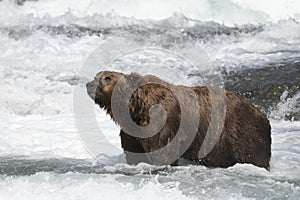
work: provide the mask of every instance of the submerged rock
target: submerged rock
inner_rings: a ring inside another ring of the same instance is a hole
[[[296,62],[292,64],[283,64],[275,66],[267,66],[263,68],[255,69],[246,69],[238,71],[232,71],[228,73],[224,73],[225,88],[236,92],[242,96],[250,102],[256,105],[263,111],[268,114],[273,110],[277,108],[278,104],[283,102],[290,98],[292,98],[300,92],[300,62]],[[296,99],[294,103],[295,108],[283,111],[284,112],[282,118],[289,120],[300,120],[300,115],[299,111],[300,107],[300,99]]]

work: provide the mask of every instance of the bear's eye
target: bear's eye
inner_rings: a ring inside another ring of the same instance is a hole
[[[105,77],[104,79],[107,84],[109,84],[111,82],[111,78],[109,77]]]

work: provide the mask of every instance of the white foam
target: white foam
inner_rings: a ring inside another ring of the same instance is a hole
[[[35,115],[24,117],[12,115],[1,115],[1,121],[0,126],[2,131],[0,135],[1,141],[0,154],[1,156],[22,155],[33,157],[61,157],[84,158],[91,158],[82,144],[79,136],[74,129],[74,123],[71,116],[66,117],[58,116],[47,117]]]
[[[211,42],[203,45],[210,58],[225,67],[235,67],[248,66],[246,67],[265,66],[269,63],[274,63],[289,59],[294,60],[300,56],[300,40],[299,36],[300,32],[300,24],[292,19],[280,21],[274,24],[268,24],[264,27],[264,31],[254,34],[246,34],[241,37],[223,37],[217,38]]]
[[[162,1],[156,0],[152,1],[126,0],[108,1],[104,0],[98,1],[94,0],[80,1],[55,0],[53,1],[48,0],[35,2],[27,2],[22,6],[18,6],[6,0],[0,4],[0,9],[5,10],[0,17],[0,22],[8,25],[26,21],[28,17],[33,17],[40,18],[42,21],[50,17],[60,17],[67,14],[81,18],[97,14],[104,14],[113,13],[121,16],[132,17],[139,19],[150,19],[148,18],[159,20],[172,16],[174,12],[179,12],[191,18],[205,21],[209,21],[209,20],[232,25],[235,24],[258,23],[263,23],[269,20],[278,20],[284,18],[292,17],[299,13],[299,4],[295,1],[289,0],[288,3],[277,0],[271,7],[269,2],[264,3],[261,1],[247,1],[243,2],[237,0],[233,1],[229,0],[216,1],[212,0],[190,0],[186,1],[174,0],[168,0]]]
[[[236,3],[236,4],[241,6],[241,7],[255,10],[264,12],[264,13],[268,14],[271,18],[271,19],[276,20],[286,19],[290,17],[298,18],[300,11],[300,2],[296,0],[288,0],[284,1],[280,0],[273,0],[271,5],[269,1],[251,0],[232,0],[232,2]]]
[[[8,177],[0,182],[0,195],[2,199],[29,199],[33,200],[48,199],[75,199],[82,200],[91,199],[89,200],[98,199],[123,199],[138,200],[143,199],[147,200],[158,199],[171,199],[169,200],[180,199],[184,200],[193,199],[197,199],[194,197],[190,197],[185,195],[180,191],[176,182],[165,184],[161,184],[154,179],[147,181],[137,180],[139,184],[132,184],[134,180],[122,181],[122,176],[116,175],[106,176],[108,175],[78,174],[70,173],[62,175],[58,175],[49,173],[40,173],[35,175],[22,177]]]
[[[35,32],[33,35],[23,40],[15,40],[3,35],[0,38],[0,43],[2,47],[0,51],[0,63],[1,75],[0,86],[2,93],[0,100],[1,107],[4,107],[14,113],[23,115],[30,114],[57,114],[62,112],[71,114],[73,86],[68,82],[72,79],[69,77],[76,77],[77,72],[86,59],[87,55],[102,41],[97,37],[84,37],[79,40],[71,40],[65,37],[52,37],[42,32]]]
[[[299,108],[300,100],[300,94],[299,92],[292,97],[288,98],[287,99],[288,94],[287,90],[286,92],[285,90],[280,98],[281,102],[279,102],[277,106],[271,111],[270,116],[271,117],[275,119],[280,120],[285,118],[287,113],[299,113],[300,111],[300,106]],[[294,118],[290,119],[293,120],[293,119]]]

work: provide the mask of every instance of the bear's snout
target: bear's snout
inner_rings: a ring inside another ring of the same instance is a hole
[[[94,81],[91,81],[86,84],[87,89],[94,88],[96,84],[95,83]]]
[[[91,81],[87,83],[86,86],[88,95],[94,100],[95,100],[97,85],[95,81]]]

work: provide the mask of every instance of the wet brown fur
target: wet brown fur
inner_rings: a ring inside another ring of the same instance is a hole
[[[271,128],[268,120],[265,115],[252,105],[231,91],[226,90],[226,114],[225,123],[220,138],[212,150],[208,155],[201,159],[197,156],[209,126],[211,115],[211,103],[209,91],[207,87],[197,87],[191,87],[198,97],[200,120],[197,134],[189,148],[182,154],[183,158],[193,161],[208,167],[227,167],[232,166],[237,163],[249,163],[269,170],[270,166],[269,163],[271,155]],[[132,120],[137,124],[141,126],[145,126],[149,124],[149,110],[153,104],[159,104],[167,111],[167,120],[162,130],[155,135],[149,138],[140,138],[134,137],[124,132],[121,127],[120,137],[122,147],[125,151],[127,161],[130,164],[135,164],[139,162],[147,162],[147,159],[136,158],[126,152],[130,152],[141,153],[154,151],[163,147],[174,138],[180,123],[180,107],[179,103],[173,94],[170,88],[178,90],[187,91],[190,87],[172,85],[154,76],[149,75],[144,76],[134,73],[128,75],[115,72],[105,71],[97,74],[94,81],[87,84],[89,94],[100,107],[105,109],[114,121],[111,109],[111,96],[116,83],[121,77],[125,77],[124,87],[130,87],[130,81],[139,81],[146,84],[134,91],[129,103],[127,102]],[[151,83],[147,84],[148,81],[162,83],[165,85]],[[91,96],[94,91],[95,96]],[[191,112],[195,109],[191,107]],[[116,101],[122,101],[122,98]],[[190,136],[187,133],[186,137]],[[117,120],[116,123],[120,124]]]

